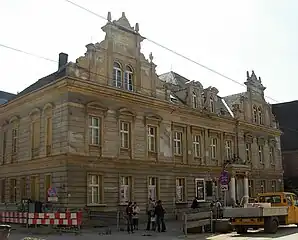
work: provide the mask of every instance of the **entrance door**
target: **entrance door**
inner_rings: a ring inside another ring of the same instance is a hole
[[[288,209],[289,209],[288,212],[288,224],[295,224],[296,222],[296,208],[293,202],[293,199],[291,194],[286,194],[285,197],[286,203],[287,201]]]
[[[244,178],[241,176],[237,176],[236,183],[236,199],[238,202],[239,203],[240,203],[242,198],[244,195]]]

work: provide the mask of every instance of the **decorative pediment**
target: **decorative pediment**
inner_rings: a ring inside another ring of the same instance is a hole
[[[249,133],[245,133],[244,136],[245,142],[248,143],[253,143],[253,136]]]
[[[258,137],[257,140],[257,144],[260,145],[265,145],[265,141],[266,142],[264,138],[262,137]]]
[[[132,111],[124,107],[120,108],[117,110],[118,115],[122,115],[134,117],[137,116],[135,115],[137,114]]]
[[[39,108],[34,108],[29,114],[30,117],[36,116],[41,114],[41,109]]]
[[[146,124],[151,122],[155,123],[154,122],[158,124],[163,120],[163,118],[157,114],[151,113],[145,113],[144,118],[144,123],[146,126]]]
[[[54,108],[54,104],[52,103],[48,103],[46,104],[45,104],[43,108],[43,112],[49,111],[53,109]]]
[[[103,111],[107,111],[108,109],[108,108],[103,106],[100,102],[93,101],[88,103],[87,102],[86,107],[90,109],[94,109]]]
[[[20,120],[20,116],[14,116],[10,118],[9,123],[19,122]]]

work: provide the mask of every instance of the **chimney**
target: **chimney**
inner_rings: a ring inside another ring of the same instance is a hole
[[[68,54],[64,53],[59,53],[59,59],[58,66],[58,70],[62,67],[67,64],[68,60]]]

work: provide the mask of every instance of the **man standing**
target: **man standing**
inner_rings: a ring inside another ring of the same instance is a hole
[[[155,204],[153,200],[151,199],[153,198],[149,198],[149,200],[147,206],[147,226],[146,230],[149,231],[151,226],[151,223],[152,219],[150,218],[154,217]],[[155,227],[153,221],[152,223],[152,227],[153,229],[151,230],[154,230]]]
[[[133,209],[132,202],[129,202],[126,209],[127,219],[127,230],[129,234],[130,232],[133,233],[133,219],[132,221],[133,213]]]
[[[155,208],[156,221],[158,232],[165,232],[166,230],[166,228],[164,220],[165,209],[163,208],[161,200],[158,200],[157,204]],[[161,228],[160,230],[160,226],[161,224]]]

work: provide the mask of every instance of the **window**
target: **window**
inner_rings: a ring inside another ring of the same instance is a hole
[[[196,108],[194,109],[198,108],[198,105],[197,96],[195,92],[193,92],[192,97],[192,102],[193,108]]]
[[[115,62],[114,61],[113,70],[113,85],[116,87],[122,87],[122,74],[121,65],[119,63]]]
[[[0,182],[1,197],[0,195],[1,199],[0,199],[1,201],[0,202],[3,203],[5,203],[6,189],[5,179],[1,179]]]
[[[217,154],[217,139],[215,138],[211,138],[211,146],[210,144],[211,150],[211,157],[212,159],[216,159],[216,154],[217,156],[216,152]]]
[[[18,128],[16,127],[12,129],[12,154],[16,154],[17,152],[18,135]]]
[[[208,197],[212,197],[213,195],[213,182],[211,181],[206,181],[206,196]]]
[[[153,126],[148,126],[148,151],[151,152],[156,152],[156,139],[157,141],[156,136],[157,128]]]
[[[196,190],[195,188],[196,196],[197,197],[199,201],[205,201],[205,180],[203,179],[198,178],[196,179],[195,180],[195,184]]]
[[[27,196],[27,188],[26,181],[26,177],[22,177],[20,180],[20,195],[21,199],[25,199]]]
[[[14,203],[18,200],[16,198],[17,196],[17,184],[16,179],[10,179],[10,203]]]
[[[177,155],[182,155],[182,132],[175,131],[174,134],[174,154]]]
[[[201,140],[199,135],[195,135],[194,137],[193,135],[193,145],[194,157],[198,158],[201,157]]]
[[[271,184],[272,192],[276,192],[276,186],[277,184],[275,180],[272,180]]]
[[[262,110],[259,106],[258,111],[258,122],[259,124],[263,124],[262,111]]]
[[[30,187],[31,199],[34,200],[39,200],[39,195],[40,191],[39,186],[39,181],[38,176],[31,176],[30,179]]]
[[[102,199],[102,193],[101,189],[102,183],[101,184],[102,177],[98,175],[94,174],[88,174],[87,179],[88,183],[88,187],[87,192],[88,190],[87,198],[88,204],[100,204]]]
[[[40,122],[41,121],[37,120],[32,123],[32,146],[33,156],[35,156],[38,152],[40,145]]]
[[[2,164],[6,163],[5,162],[6,153],[7,143],[7,133],[5,130],[3,133],[3,140],[2,145],[3,143],[2,148]]]
[[[125,149],[129,149],[130,147],[130,123],[128,122],[121,121],[120,124],[120,134],[121,144],[121,148]]]
[[[210,101],[210,110],[213,114],[215,111],[215,109],[214,100],[211,96]]]
[[[249,163],[251,162],[251,144],[250,143],[246,143],[246,162]]]
[[[49,193],[47,193],[49,189],[52,185],[52,176],[50,174],[46,174],[48,175],[45,175],[44,182],[44,188],[45,196],[45,200],[47,200],[48,194]]]
[[[186,200],[186,182],[185,178],[177,178],[176,181],[176,202],[185,202]]]
[[[249,197],[254,197],[254,184],[253,180],[249,180]]]
[[[89,144],[92,145],[99,145],[100,143],[100,128],[101,128],[100,124],[101,122],[99,117],[89,116]]]
[[[266,192],[266,180],[261,180],[261,192],[264,193]]]
[[[273,147],[269,147],[269,156],[270,162],[273,166],[275,162],[274,148]]]
[[[264,158],[263,146],[262,145],[258,145],[258,151],[259,161],[262,165],[263,163],[263,156]]]
[[[131,188],[132,182],[132,178],[129,176],[122,176],[120,180],[120,204],[126,204],[131,200],[132,190],[132,186]]]
[[[127,66],[126,67],[124,79],[124,83],[125,89],[129,91],[133,91],[133,72],[131,67]]]
[[[256,106],[253,106],[253,122],[256,123],[258,122],[257,111],[257,110]]]
[[[227,160],[230,160],[232,157],[232,141],[230,140],[226,140],[225,142],[225,146],[226,156]]]
[[[48,116],[46,120],[46,151],[47,155],[51,154],[52,146],[52,116]]]
[[[158,178],[156,177],[149,177],[148,180],[148,199],[151,198],[153,200],[158,200]]]

